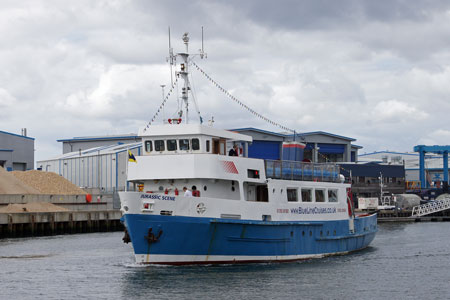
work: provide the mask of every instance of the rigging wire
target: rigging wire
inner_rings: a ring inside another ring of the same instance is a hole
[[[224,88],[213,79],[202,69],[193,61],[192,62],[192,63],[196,68],[199,71],[212,83],[221,91],[226,95],[232,100],[237,103],[248,111],[266,122],[278,127],[286,131],[293,132],[295,137],[295,130],[289,128],[269,119],[251,108],[232,95]]]
[[[193,100],[195,109],[196,109],[200,122],[201,125],[203,123],[203,119],[202,117],[199,109],[198,106],[195,94],[196,94],[195,86],[194,85],[194,81],[193,77],[192,72],[189,74],[192,80],[189,80],[191,88],[193,88],[190,90]]]
[[[169,97],[173,91],[175,87],[175,86],[179,86],[177,84],[178,80],[178,76],[176,76],[176,78],[172,85],[170,89],[160,106],[157,111],[154,115],[152,119],[148,122],[147,126],[144,128],[144,132],[148,129],[151,124],[155,121],[158,115],[163,108]]]

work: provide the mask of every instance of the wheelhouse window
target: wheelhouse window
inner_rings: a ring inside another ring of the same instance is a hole
[[[189,139],[180,139],[179,142],[179,149],[182,150],[189,150]]]
[[[165,151],[165,147],[164,140],[155,140],[155,151]]]
[[[310,189],[306,189],[302,188],[301,190],[302,202],[312,202],[312,190]]]
[[[206,152],[208,152],[209,154],[210,150],[210,140],[207,140],[206,143]]]
[[[192,142],[192,150],[199,150],[200,148],[200,144],[199,139],[195,138],[193,138],[191,142]]]
[[[146,152],[150,152],[154,150],[153,149],[152,141],[145,141],[145,150]]]
[[[167,150],[169,151],[173,151],[177,150],[177,140],[173,139],[171,140],[167,140]]]
[[[328,202],[338,202],[338,198],[337,194],[338,196],[337,190],[333,189],[329,189],[328,192]]]
[[[325,195],[324,190],[316,189],[315,192],[315,202],[325,202]]]
[[[298,202],[298,193],[297,189],[293,188],[287,188],[287,198],[288,202]]]

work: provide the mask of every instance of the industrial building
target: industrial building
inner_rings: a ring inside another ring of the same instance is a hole
[[[140,138],[135,134],[128,135],[85,137],[57,140],[63,143],[63,154],[52,159],[40,161],[36,164],[40,170],[56,172],[80,187],[97,188],[104,192],[112,192],[125,189],[126,183],[126,166],[128,149],[135,155],[140,156],[142,149]],[[307,145],[304,151],[307,160],[315,162],[338,162],[355,161],[357,157],[357,152],[360,146],[352,145],[353,139],[324,132],[310,132],[296,135],[296,139]],[[276,160],[282,159],[283,142],[292,141],[293,135],[267,131],[255,128],[240,128],[231,130],[254,137],[253,142],[246,150],[249,157]]]
[[[25,127],[24,129],[23,127],[21,135],[16,134],[4,131],[0,131],[0,166],[4,168],[9,171],[22,171],[34,169],[34,143],[35,139],[27,136]]]
[[[355,196],[360,197],[375,197],[380,198],[382,192],[392,194],[401,194],[405,193],[405,171],[404,166],[400,164],[394,165],[384,164],[386,163],[369,162],[371,163],[363,163],[353,164],[344,163],[340,164],[340,173],[345,176],[352,185],[352,191]]]
[[[359,155],[359,161],[364,162],[383,163],[393,165],[403,165],[405,169],[405,178],[407,189],[420,188],[420,155],[415,152],[404,152],[382,151],[368,153],[362,154]],[[442,155],[427,153],[424,157],[425,161],[424,166],[427,173],[427,180],[431,186],[439,186],[444,179],[443,170],[443,163],[444,163]]]
[[[62,143],[62,153],[64,154],[73,152],[80,151],[102,146],[109,146],[115,144],[128,144],[138,142],[142,139],[135,134],[125,134],[121,135],[112,135],[102,136],[80,137],[76,137],[68,139],[62,139],[56,140]]]
[[[300,133],[295,136],[296,141],[306,144],[303,155],[303,159],[313,162],[321,163],[330,162],[357,162],[358,150],[363,147],[351,143],[355,141],[355,139],[321,131],[314,132]],[[295,137],[291,134],[277,133],[254,128],[242,128],[231,130],[254,137],[253,141],[249,148],[249,157],[269,159],[281,159],[282,155],[282,142],[293,141]]]
[[[104,146],[100,146],[89,149],[66,153],[52,159],[37,162],[38,169],[59,174],[78,186],[84,188],[97,188],[104,193],[110,193],[125,189],[127,175],[126,172],[128,157],[128,150],[137,156],[141,153],[142,147],[141,142],[129,144],[119,144]]]

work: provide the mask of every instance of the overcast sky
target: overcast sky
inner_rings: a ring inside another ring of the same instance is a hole
[[[357,139],[356,144],[364,147],[359,153],[381,150],[410,151],[416,144],[450,144],[450,1],[321,1],[82,1],[30,1],[2,0],[0,7],[0,130],[20,134],[21,128],[26,127],[30,136],[35,138],[36,160],[48,159],[63,152],[57,139],[97,135],[133,133],[148,123],[159,107],[162,97],[161,84],[170,85],[170,70],[166,60],[168,53],[168,27],[171,26],[172,42],[175,52],[185,50],[180,37],[188,31],[191,37],[190,50],[195,54],[201,46],[201,26],[204,26],[206,59],[195,58],[196,63],[238,99],[270,119],[301,132],[324,131]],[[227,128],[254,127],[277,132],[282,131],[251,115],[228,98],[193,68],[192,79],[199,107],[204,119],[215,118],[215,126]],[[165,117],[171,116],[176,108],[176,96],[169,97]]]

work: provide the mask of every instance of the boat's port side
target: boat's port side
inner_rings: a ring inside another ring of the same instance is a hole
[[[302,259],[349,252],[365,248],[373,239],[377,230],[376,216],[355,219],[355,234],[350,234],[348,228],[348,220],[312,222],[271,222],[206,218],[175,217],[127,214],[124,219],[128,228],[134,228],[130,233],[138,263],[212,263],[216,262],[229,263],[240,261],[278,261]],[[166,260],[169,255],[172,260]]]

